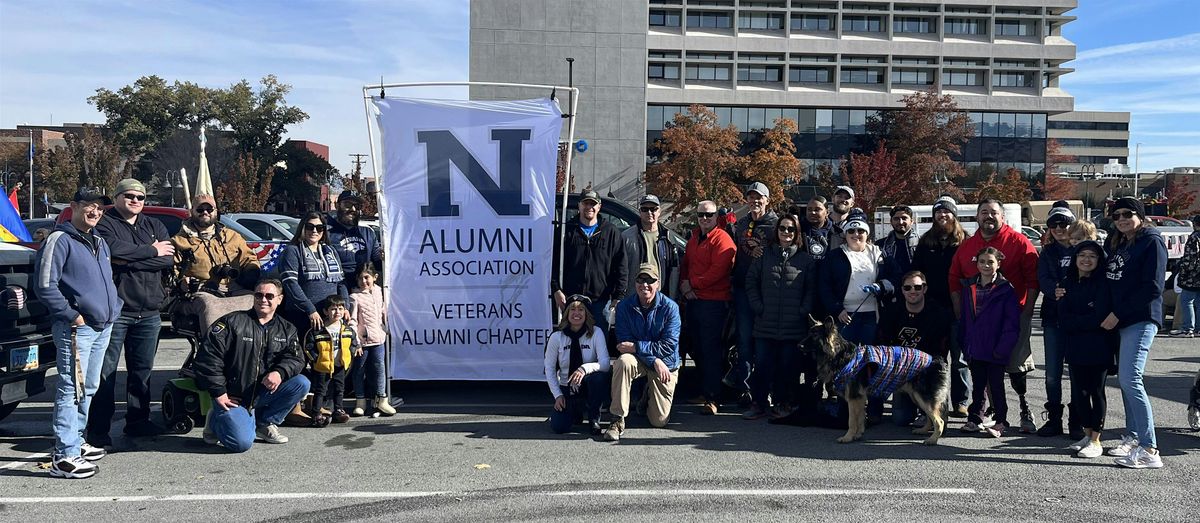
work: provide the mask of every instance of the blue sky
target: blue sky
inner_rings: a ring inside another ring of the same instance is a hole
[[[287,100],[308,112],[311,119],[288,130],[290,138],[314,140],[331,146],[331,163],[348,173],[351,153],[368,153],[360,87],[383,77],[388,82],[468,79],[468,0],[343,1],[331,2],[301,1],[60,1],[0,0],[0,128],[24,123],[101,122],[103,117],[85,101],[99,87],[117,89],[146,74],[222,87],[246,78],[252,81],[272,73],[295,88]],[[1070,64],[1077,70],[1064,78],[1063,87],[1075,96],[1078,110],[1132,111],[1132,143],[1141,142],[1141,170],[1200,164],[1200,36],[1194,24],[1200,17],[1200,0],[1082,0],[1072,14],[1079,18],[1066,26],[1066,36],[1078,45],[1078,59]],[[439,91],[428,89],[405,93],[433,97]]]

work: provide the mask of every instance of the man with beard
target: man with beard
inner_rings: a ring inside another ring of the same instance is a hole
[[[951,322],[950,312],[935,302],[926,300],[927,277],[919,271],[909,271],[900,278],[901,284],[896,287],[902,291],[902,301],[884,310],[881,319],[878,342],[883,345],[898,346],[918,349],[937,358],[947,358],[949,351],[949,341]],[[903,426],[912,422],[918,414],[918,409],[907,394],[895,394],[893,398],[892,419],[898,425]]]
[[[216,201],[212,195],[200,194],[194,198],[191,216],[171,240],[175,250],[175,269],[186,288],[198,287],[193,299],[179,304],[174,308],[173,323],[176,327],[187,327],[201,333],[217,318],[229,312],[247,309],[252,305],[252,289],[259,278],[260,266],[257,257],[240,234],[220,224]],[[182,323],[175,323],[175,317],[179,317]]]
[[[774,227],[778,219],[775,213],[768,211],[769,191],[766,185],[760,182],[753,182],[745,191],[745,202],[748,213],[737,221],[734,228],[734,239],[737,249],[732,275],[732,292],[736,322],[738,359],[727,375],[722,380],[725,385],[739,391],[748,392],[749,388],[747,381],[750,375],[754,354],[753,326],[755,314],[744,288],[746,275],[753,260],[761,257],[769,239],[774,233]]]
[[[99,387],[93,402],[88,422],[87,440],[95,446],[111,446],[110,427],[115,408],[115,395],[117,368],[123,350],[127,371],[126,388],[127,398],[124,433],[130,436],[152,436],[162,432],[162,428],[150,420],[150,379],[158,344],[161,322],[161,309],[166,299],[166,290],[163,285],[163,275],[172,268],[174,249],[166,228],[158,219],[142,213],[146,196],[145,186],[137,179],[127,178],[117,183],[113,207],[105,211],[95,230],[107,242],[111,251],[114,277],[118,293],[123,302],[122,313],[113,326],[110,342],[104,358]]]
[[[840,234],[845,223],[855,202],[855,194],[853,189],[848,186],[838,186],[832,198],[832,208],[829,218],[833,222],[835,230]]]
[[[1000,273],[1013,285],[1018,302],[1022,309],[1017,347],[1012,353],[1007,369],[1012,387],[1019,397],[1021,424],[1020,429],[1021,433],[1033,433],[1036,429],[1026,398],[1026,376],[1034,367],[1030,346],[1031,322],[1039,289],[1037,276],[1038,254],[1030,241],[1025,235],[1006,224],[1004,207],[1000,201],[988,198],[982,201],[978,206],[976,219],[979,227],[976,233],[964,241],[956,253],[950,269],[949,283],[956,316],[961,315],[961,292],[966,280],[979,273],[974,254],[986,247],[994,247],[1004,255],[1004,263]]]
[[[845,239],[834,231],[832,222],[829,218],[829,210],[827,206],[827,200],[821,196],[815,196],[807,202],[807,206],[796,215],[804,214],[805,219],[802,224],[802,228],[805,238],[804,244],[809,254],[815,261],[819,262],[825,258],[828,252],[840,246]]]
[[[344,274],[348,277],[355,275],[369,263],[374,263],[377,269],[381,269],[383,253],[376,235],[372,228],[358,224],[364,204],[363,198],[354,191],[344,190],[339,195],[335,210],[326,215],[327,235],[330,242],[338,253]]]
[[[919,236],[915,230],[912,209],[905,205],[897,205],[890,210],[891,224],[893,231],[878,243],[883,252],[884,263],[887,268],[886,273],[893,275],[892,283],[896,288],[900,287],[902,276],[913,270],[915,253],[919,240]],[[887,301],[885,307],[899,301],[899,296]]]

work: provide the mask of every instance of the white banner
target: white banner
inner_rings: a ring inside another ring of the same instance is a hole
[[[372,100],[381,137],[383,165],[381,215],[387,240],[385,277],[389,300],[387,315],[392,351],[392,376],[397,379],[432,380],[543,380],[543,349],[551,323],[549,295],[557,151],[562,122],[560,110],[552,99],[498,102],[394,99]]]

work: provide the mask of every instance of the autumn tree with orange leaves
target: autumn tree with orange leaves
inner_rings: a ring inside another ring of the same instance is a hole
[[[976,203],[988,198],[993,198],[1005,203],[1023,203],[1028,201],[1032,195],[1029,183],[1017,168],[1010,168],[1003,174],[993,170],[978,184],[976,190],[965,195],[967,203]]]
[[[728,204],[739,200],[742,192],[733,178],[744,162],[739,155],[740,140],[737,129],[732,126],[719,127],[715,112],[697,103],[689,107],[687,113],[676,114],[654,146],[658,151],[654,163],[647,168],[646,179],[649,190],[663,199],[674,201],[679,209],[687,209],[704,200],[712,200],[720,204]]]
[[[244,152],[239,154],[226,178],[216,188],[215,198],[218,204],[218,208],[223,212],[264,212],[267,200],[270,193],[269,187],[278,167],[269,167],[262,170],[258,161],[249,153]],[[259,177],[260,170],[264,171],[263,176]]]
[[[901,100],[905,108],[893,111],[883,111],[868,119],[867,128],[870,133],[887,141],[889,150],[895,154],[897,169],[915,182],[907,186],[908,192],[903,197],[908,201],[933,201],[939,194],[938,185],[934,183],[935,176],[952,181],[965,175],[964,167],[950,156],[960,154],[962,147],[974,133],[969,117],[959,108],[952,95],[939,95],[934,88],[904,96]],[[943,187],[943,192],[953,192]]]
[[[1061,145],[1055,138],[1049,138],[1046,142],[1046,158],[1044,170],[1044,180],[1036,185],[1042,200],[1058,200],[1074,198],[1078,193],[1078,183],[1073,180],[1059,176],[1060,165],[1064,163],[1073,163],[1077,158],[1073,155],[1065,155],[1060,153]]]
[[[1190,186],[1186,177],[1178,174],[1167,174],[1168,180],[1163,193],[1167,200],[1167,213],[1171,216],[1181,218],[1188,218],[1188,214],[1191,210],[1197,198],[1197,189]]]
[[[795,157],[796,149],[791,137],[796,133],[797,127],[795,122],[786,118],[775,119],[773,127],[769,129],[764,129],[759,140],[758,147],[746,160],[744,178],[736,181],[747,184],[757,182],[765,183],[771,195],[784,195],[785,191],[785,180],[799,176],[802,161]],[[773,198],[777,204],[782,201],[779,196]]]
[[[855,190],[855,204],[872,216],[877,207],[884,205],[893,205],[913,201],[912,195],[920,191],[919,185],[927,185],[928,181],[905,175],[898,168],[897,154],[887,147],[886,141],[881,140],[871,154],[861,154],[851,153],[848,163],[842,162],[849,167],[843,174],[843,180]]]

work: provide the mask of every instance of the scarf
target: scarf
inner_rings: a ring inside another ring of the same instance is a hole
[[[572,373],[577,369],[581,367],[583,363],[582,348],[581,350],[580,340],[584,334],[586,329],[586,324],[578,331],[574,331],[568,327],[562,331],[571,341],[568,375]]]

